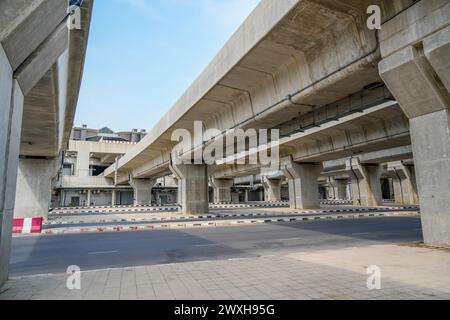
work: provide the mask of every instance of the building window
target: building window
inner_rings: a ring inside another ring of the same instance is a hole
[[[99,166],[94,165],[90,166],[90,175],[93,176],[99,176],[109,167],[105,166]]]
[[[72,176],[73,174],[73,165],[71,164],[65,164],[64,163],[62,172],[63,176]]]

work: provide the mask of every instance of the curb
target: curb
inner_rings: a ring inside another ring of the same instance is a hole
[[[83,220],[64,222],[66,221],[48,221],[44,223],[44,226],[64,225],[71,224],[94,223],[137,222],[169,221],[178,220],[189,220],[208,219],[234,217],[238,218],[241,217],[250,217],[273,216],[273,213],[268,213],[263,212],[259,213],[226,214],[213,214],[193,216],[158,217],[137,219],[127,219],[105,220],[87,221]],[[290,216],[312,214],[325,214],[340,213],[363,212],[385,212],[387,211],[392,212],[419,211],[418,207],[411,206],[409,207],[397,207],[375,208],[349,209],[326,210],[314,211],[299,211],[285,212],[278,214],[281,216]]]
[[[214,220],[207,222],[201,221],[189,223],[185,223],[175,222],[147,224],[131,226],[118,226],[96,227],[74,228],[52,229],[42,231],[41,235],[79,234],[77,233],[94,233],[101,232],[105,233],[135,231],[163,230],[178,229],[186,229],[210,227],[220,227],[246,225],[254,224],[275,223],[283,223],[307,221],[322,220],[344,220],[364,218],[389,217],[402,216],[416,216],[419,214],[415,212],[384,212],[380,213],[372,212],[365,212],[367,213],[347,214],[342,215],[336,214],[330,214],[303,216],[298,216],[274,218],[244,219],[246,220],[230,220],[222,221]]]

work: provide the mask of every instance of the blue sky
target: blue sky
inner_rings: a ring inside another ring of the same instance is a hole
[[[136,129],[150,129],[178,99],[218,52],[228,39],[256,6],[260,0],[97,0],[95,4],[83,81],[74,125],[86,124],[94,129],[107,126],[116,131]]]

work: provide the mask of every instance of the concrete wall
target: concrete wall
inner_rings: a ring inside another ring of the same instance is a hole
[[[96,206],[103,206],[112,205],[112,191],[109,191],[103,190],[99,193],[97,193],[91,192],[91,205]]]

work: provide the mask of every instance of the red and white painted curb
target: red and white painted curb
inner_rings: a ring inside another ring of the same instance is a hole
[[[21,218],[17,219],[13,219],[13,234],[40,234],[42,231],[43,218]]]

